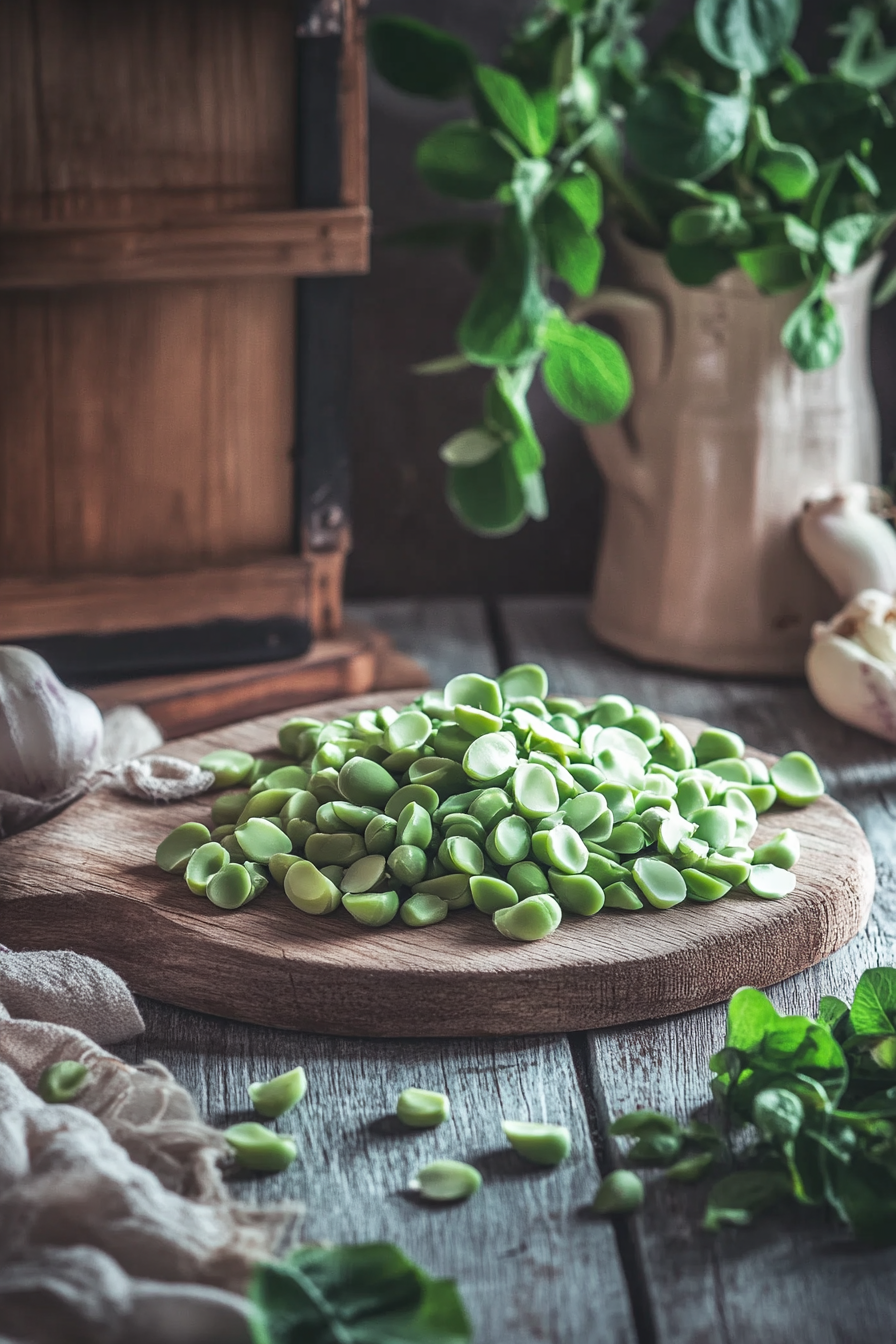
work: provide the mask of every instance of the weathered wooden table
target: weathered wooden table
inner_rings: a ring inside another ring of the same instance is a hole
[[[211,1018],[143,1000],[147,1031],[129,1057],[160,1059],[195,1095],[208,1120],[219,1125],[246,1118],[246,1083],[303,1063],[311,1081],[306,1102],[283,1121],[299,1138],[300,1160],[286,1173],[238,1185],[247,1200],[300,1199],[308,1206],[304,1234],[313,1240],[394,1240],[433,1273],[457,1278],[475,1325],[478,1344],[728,1344],[782,1344],[805,1339],[817,1344],[896,1339],[896,1252],[858,1247],[841,1227],[811,1211],[768,1215],[752,1227],[712,1234],[699,1230],[705,1190],[652,1181],[643,1213],[611,1224],[588,1213],[601,1174],[619,1163],[608,1119],[638,1105],[686,1114],[709,1100],[707,1057],[723,1043],[725,1009],[719,1006],[657,1023],[566,1036],[484,1040],[385,1041],[300,1035]],[[829,961],[770,991],[780,1010],[813,1013],[822,993],[848,995],[867,966],[896,962],[896,752],[828,718],[801,684],[717,680],[644,668],[595,645],[585,626],[581,599],[510,599],[495,607],[469,600],[364,604],[351,613],[381,626],[401,648],[426,663],[435,685],[462,670],[493,672],[517,660],[543,663],[556,693],[596,695],[613,689],[660,710],[697,716],[739,731],[751,744],[771,752],[802,747],[818,760],[830,791],[856,814],[869,836],[877,863],[878,893],[869,929]],[[464,1205],[423,1207],[405,1192],[417,1166],[439,1155],[474,1161],[486,1177],[481,1194]],[[573,1156],[556,1170],[538,1171],[507,1149],[497,1123],[502,1115],[565,1122],[573,1133]],[[397,1092],[412,1084],[449,1092],[453,1121],[435,1132],[408,1132],[391,1118]]]

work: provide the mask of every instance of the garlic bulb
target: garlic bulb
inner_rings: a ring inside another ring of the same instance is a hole
[[[845,486],[828,498],[807,501],[799,522],[800,539],[809,557],[842,599],[849,599],[868,589],[877,589],[887,593],[896,593],[896,532],[881,514],[890,501],[880,489],[860,483],[853,483]]]
[[[812,632],[812,644],[806,658],[806,675],[815,698],[832,715],[896,744],[896,601],[891,594],[872,589],[861,592],[829,622],[816,622]]]
[[[0,791],[32,799],[47,800],[66,794],[97,767],[102,749],[103,723],[99,708],[86,696],[63,686],[42,657],[29,650],[12,646],[0,646]]]

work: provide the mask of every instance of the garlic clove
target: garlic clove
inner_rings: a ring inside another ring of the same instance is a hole
[[[805,668],[810,687],[816,699],[832,715],[848,723],[892,742],[896,742],[896,665],[880,659],[863,643],[848,634],[837,633],[836,625],[847,631],[854,630],[860,617],[853,613],[846,617],[840,612],[830,623],[816,623],[812,633],[813,642],[807,655]]]
[[[881,514],[890,501],[880,489],[857,482],[843,487],[827,498],[807,501],[799,521],[799,534],[803,546],[812,561],[842,599],[848,599],[868,588],[896,594],[896,532]]]
[[[99,763],[103,738],[103,719],[97,706],[87,696],[63,686],[44,659],[29,649],[0,645],[0,791],[31,799],[48,800],[62,795],[92,773]]]

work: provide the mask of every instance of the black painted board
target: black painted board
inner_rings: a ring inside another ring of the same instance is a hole
[[[140,1000],[148,1030],[133,1049],[132,1062],[160,1059],[193,1094],[206,1120],[219,1127],[254,1117],[248,1106],[247,1084],[302,1064],[308,1073],[309,1088],[302,1105],[273,1124],[298,1138],[299,1159],[285,1174],[237,1180],[233,1191],[253,1203],[297,1198],[307,1206],[301,1239],[341,1242],[388,1240],[399,1244],[431,1273],[457,1279],[475,1324],[477,1344],[572,1344],[634,1344],[635,1336],[613,1228],[587,1211],[599,1183],[587,1115],[568,1042],[564,1037],[476,1041],[360,1041],[298,1034],[238,1024]],[[500,1128],[501,1116],[566,1122],[573,1134],[573,1155],[557,1169],[538,1168],[509,1150]],[[406,1187],[419,1166],[440,1156],[472,1162],[483,1173],[483,1188],[467,1202],[448,1206],[426,1205]],[[434,1131],[410,1131],[393,1117],[396,1095],[407,1085],[447,1092],[453,1106],[450,1119]]]

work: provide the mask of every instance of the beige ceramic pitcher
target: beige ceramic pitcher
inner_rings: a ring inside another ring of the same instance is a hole
[[[830,617],[837,599],[800,548],[794,524],[806,497],[853,480],[879,481],[879,426],[870,378],[867,346],[870,292],[880,260],[875,257],[851,276],[837,279],[827,288],[843,327],[845,348],[833,368],[808,374],[797,369],[780,343],[781,326],[803,295],[762,296],[740,270],[731,270],[703,288],[683,287],[674,280],[661,254],[620,242],[630,290],[604,290],[573,308],[572,316],[611,315],[619,322],[634,376],[635,394],[630,412],[616,425],[583,428],[607,487],[605,521],[590,619],[598,637],[645,660],[721,673],[800,674],[813,620]]]

